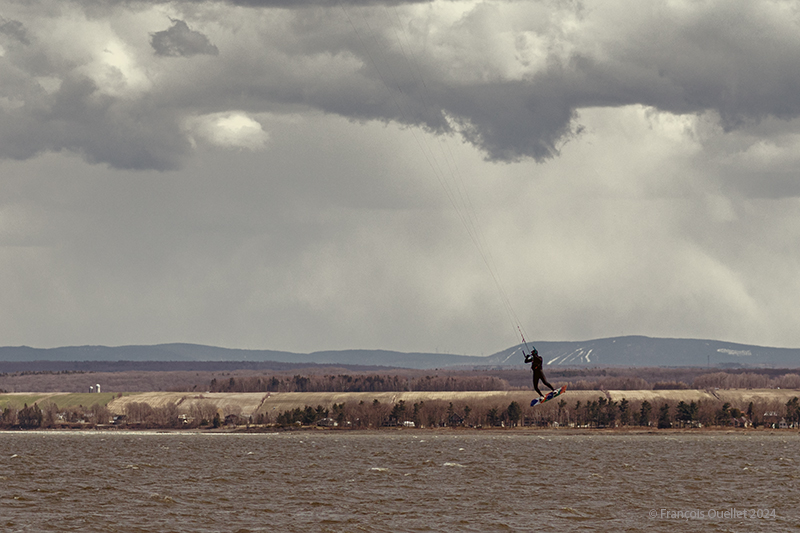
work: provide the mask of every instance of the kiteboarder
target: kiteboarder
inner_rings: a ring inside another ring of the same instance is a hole
[[[530,354],[525,354],[525,363],[531,363],[531,367],[533,374],[533,387],[540,397],[544,396],[538,388],[538,384],[540,380],[545,385],[555,392],[555,389],[547,380],[543,372],[543,360],[541,356],[539,356],[538,352],[534,346]]]

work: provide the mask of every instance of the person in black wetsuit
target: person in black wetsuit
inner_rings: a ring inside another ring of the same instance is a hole
[[[538,384],[540,380],[545,385],[555,392],[555,389],[547,380],[543,372],[543,360],[541,356],[539,356],[538,352],[534,346],[530,354],[525,354],[525,363],[531,363],[531,367],[533,374],[533,384],[534,390],[538,393],[541,398],[543,395],[539,389]]]

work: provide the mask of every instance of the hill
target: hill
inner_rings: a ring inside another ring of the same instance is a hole
[[[148,392],[112,395],[106,394],[31,393],[0,394],[0,406],[4,411],[0,427],[15,427],[17,414],[23,411],[23,402],[42,410],[41,427],[63,427],[93,429],[97,423],[108,428],[113,415],[125,415],[123,427],[148,428],[209,428],[221,425],[223,419],[233,424],[314,425],[317,420],[335,418],[341,427],[363,428],[405,425],[404,421],[414,421],[414,427],[493,427],[516,420],[528,426],[618,427],[747,427],[751,424],[761,427],[773,427],[783,420],[794,423],[798,420],[797,390],[769,389],[740,389],[736,390],[646,390],[570,391],[562,400],[535,407],[528,406],[533,394],[529,391],[450,391],[267,393],[210,393]]]
[[[658,338],[642,336],[625,336],[584,341],[554,342],[543,341],[535,343],[547,366],[557,367],[607,366],[653,367],[681,367],[704,366],[729,368],[744,367],[774,367],[795,368],[800,366],[800,349],[766,347],[711,340]],[[509,365],[522,359],[522,347],[518,345],[486,358],[488,365]]]
[[[322,351],[307,354],[269,350],[242,350],[192,344],[162,344],[149,346],[83,346],[42,349],[27,347],[0,347],[0,371],[53,370],[79,370],[87,368],[86,362],[115,362],[124,365],[126,370],[166,370],[156,362],[184,362],[180,369],[189,370],[195,362],[234,362],[256,366],[266,362],[294,365],[331,365],[425,369],[452,367],[471,368],[517,366],[522,365],[524,345],[517,345],[485,357],[434,353],[410,353],[382,350],[356,350]],[[615,366],[648,367],[774,367],[793,368],[800,367],[800,349],[766,347],[711,340],[654,338],[642,336],[625,336],[584,341],[541,341],[533,343],[549,367],[580,367]],[[30,366],[35,362],[48,362]]]

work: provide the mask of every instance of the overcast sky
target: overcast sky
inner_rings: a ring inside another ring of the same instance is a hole
[[[488,355],[520,342],[518,325],[530,340],[577,340],[624,335],[704,338],[782,347],[800,347],[800,3],[774,0],[573,2],[569,1],[184,1],[4,0],[0,13],[0,345],[111,345],[189,342],[229,347],[299,351],[362,348]]]

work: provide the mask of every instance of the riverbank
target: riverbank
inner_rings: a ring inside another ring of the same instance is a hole
[[[26,424],[11,419],[26,406],[36,405],[42,412],[41,428],[61,424],[80,429],[84,424],[105,425],[112,420],[116,423],[160,428],[237,425],[320,425],[368,428],[390,425],[491,427],[499,425],[570,426],[669,426],[673,423],[694,426],[736,426],[792,424],[800,390],[764,389],[688,390],[570,390],[556,400],[534,407],[528,406],[535,393],[529,390],[495,391],[315,392],[257,393],[195,393],[173,392],[109,393],[0,393],[0,409],[7,411],[0,426],[9,427]],[[27,410],[26,421],[38,427],[34,414]]]
[[[53,403],[60,408],[88,407],[94,404],[105,406],[114,414],[124,414],[131,403],[145,404],[155,408],[176,405],[181,412],[187,412],[199,403],[211,404],[221,412],[236,411],[243,415],[254,416],[275,411],[281,412],[309,406],[330,409],[335,404],[351,404],[368,403],[395,404],[401,401],[408,405],[421,402],[441,401],[450,402],[496,403],[504,408],[513,401],[525,406],[537,395],[529,390],[508,391],[416,391],[394,392],[337,392],[207,393],[163,392],[109,393],[42,393],[32,392],[0,394],[0,409],[10,406],[20,408],[24,405]],[[648,402],[652,404],[686,402],[727,402],[734,406],[747,405],[751,402],[782,405],[800,395],[800,390],[766,389],[687,390],[616,390],[608,391],[586,390],[569,391],[560,398],[571,407],[577,402],[585,403],[604,398],[609,401]]]
[[[611,428],[581,427],[522,426],[504,427],[435,427],[413,428],[401,427],[361,428],[343,427],[297,426],[284,427],[272,425],[226,426],[218,428],[143,428],[108,425],[81,428],[65,427],[30,429],[0,429],[0,434],[15,434],[46,435],[64,433],[112,433],[116,435],[236,435],[278,433],[295,433],[322,434],[332,433],[367,434],[379,431],[402,433],[413,432],[445,436],[494,433],[498,435],[511,434],[528,434],[543,438],[551,436],[569,436],[614,434],[636,436],[656,435],[660,436],[679,435],[774,435],[778,436],[793,435],[800,436],[800,431],[796,428],[781,429],[761,426],[756,428],[708,427],[663,428],[632,426],[620,426]]]
[[[436,401],[481,404],[495,403],[505,409],[512,401],[526,407],[536,395],[533,391],[518,390],[514,391],[446,391],[367,392],[215,393],[190,394],[184,393],[159,392],[127,394],[108,403],[108,408],[114,413],[124,413],[127,405],[136,402],[145,403],[153,407],[162,407],[174,403],[187,412],[195,405],[201,402],[214,404],[220,411],[238,410],[240,414],[256,415],[319,406],[329,410],[335,404],[381,403],[391,405],[403,402],[410,407],[415,403]],[[648,402],[652,405],[681,402],[727,402],[734,406],[743,405],[745,409],[750,402],[784,405],[794,397],[800,396],[800,390],[748,389],[744,390],[645,390],[603,391],[587,390],[569,391],[560,398],[571,408],[579,401],[583,404],[603,398],[610,401]]]

